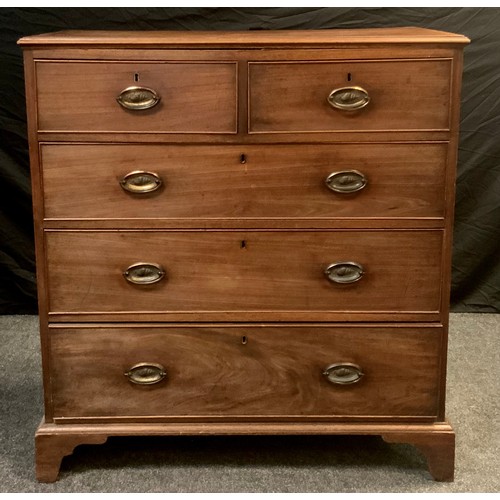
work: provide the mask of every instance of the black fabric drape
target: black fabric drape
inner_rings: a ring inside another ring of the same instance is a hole
[[[22,54],[15,41],[22,36],[65,29],[176,30],[317,29],[385,27],[394,26],[420,26],[464,34],[473,41],[465,50],[465,63],[462,97],[462,108],[452,280],[452,305],[454,310],[500,312],[500,97],[500,8],[427,8],[0,8],[0,314],[36,312],[36,287],[25,111]]]

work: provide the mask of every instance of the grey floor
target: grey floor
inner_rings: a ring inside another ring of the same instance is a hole
[[[53,484],[38,484],[34,477],[34,450],[33,435],[43,413],[37,320],[35,316],[0,316],[1,351],[0,362],[0,491],[5,492],[500,492],[500,383],[500,315],[453,314],[451,318],[448,384],[448,417],[457,431],[456,478],[454,483],[436,483],[429,477],[423,457],[410,445],[389,445],[377,437],[177,437],[155,438],[112,438],[103,446],[78,446],[74,454],[64,459],[59,481]]]

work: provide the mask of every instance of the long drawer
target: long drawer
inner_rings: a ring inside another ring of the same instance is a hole
[[[188,420],[201,416],[227,419],[248,416],[278,418],[329,416],[333,418],[352,417],[431,417],[436,416],[442,327],[398,327],[383,325],[369,327],[337,326],[290,326],[278,327],[257,325],[184,327],[177,325],[168,326],[94,325],[71,327],[66,325],[50,329],[51,390],[55,418],[182,417]]]
[[[373,61],[273,62],[255,62],[249,64],[249,129],[250,133],[293,132],[335,132],[448,130],[450,126],[451,78],[452,59],[388,60]]]
[[[440,293],[442,230],[377,231],[323,231],[46,231],[49,307],[51,313],[157,312],[193,314],[192,320],[203,319],[205,313],[235,313],[243,321],[247,313],[287,313],[293,322],[294,312],[371,312],[384,313],[390,321],[393,312],[437,312],[440,306]]]
[[[45,62],[37,62],[37,80],[38,129],[42,131],[85,132],[147,132],[170,133],[236,133],[236,104],[237,98],[236,63],[232,62],[126,62],[113,61],[91,62]]]
[[[444,217],[444,190],[447,144],[379,144],[296,145],[187,146],[129,145],[42,145],[41,150],[44,197],[44,214],[46,218],[61,219],[123,218],[127,219],[152,218],[204,219],[213,218],[351,218]]]

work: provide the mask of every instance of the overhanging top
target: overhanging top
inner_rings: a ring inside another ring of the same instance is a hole
[[[157,48],[206,47],[235,48],[240,47],[291,46],[332,46],[386,44],[468,44],[470,40],[462,35],[415,27],[399,27],[397,28],[305,30],[290,30],[220,31],[94,31],[70,30],[30,36],[22,38],[17,42],[21,45],[29,47],[44,46],[112,46],[118,48],[126,48],[132,46],[157,47]]]

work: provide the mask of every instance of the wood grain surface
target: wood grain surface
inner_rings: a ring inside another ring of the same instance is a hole
[[[236,101],[237,97],[236,66],[234,62],[225,63],[193,62],[116,62],[102,61],[98,62],[37,62],[37,83],[38,125],[39,131],[114,131],[144,131],[162,133],[182,132],[187,133],[236,133]],[[155,90],[162,100],[149,110],[125,110],[115,100],[123,90],[132,86],[143,86]]]
[[[419,28],[242,32],[169,32],[69,31],[23,38],[33,192],[46,419],[37,432],[37,479],[55,481],[62,457],[80,443],[101,443],[110,435],[223,434],[380,434],[389,442],[410,442],[424,451],[435,479],[452,480],[454,462],[454,432],[444,421],[447,335],[453,209],[463,45],[470,41],[464,36]],[[371,97],[368,106],[354,113],[333,109],[326,100],[333,88],[362,86]],[[369,179],[366,189],[346,197],[327,190],[325,176],[343,169],[361,171]],[[162,177],[162,188],[150,195],[134,196],[121,190],[119,180],[133,170],[153,171]],[[147,111],[126,111],[115,100],[129,86],[145,86],[159,92],[161,103]],[[167,379],[149,387],[133,385],[123,373],[141,361],[165,365]],[[132,285],[122,273],[136,262],[156,263],[165,268],[166,278],[151,286]],[[365,273],[358,282],[343,286],[329,282],[323,272],[330,263],[346,261],[361,263]],[[342,386],[330,384],[322,373],[329,364],[357,363],[365,375],[357,384]]]
[[[42,421],[36,433],[36,456],[37,479],[43,482],[52,482],[57,480],[61,459],[79,444],[97,444],[105,442],[109,436],[147,436],[230,435],[381,435],[387,442],[397,442],[414,444],[426,455],[431,473],[436,480],[449,481],[453,479],[455,435],[450,423],[442,422],[424,424],[420,423],[342,422],[333,420],[329,422],[259,422],[253,421],[231,422],[205,422],[125,423],[92,423],[58,425]]]
[[[290,132],[378,131],[411,130],[449,130],[451,59],[431,60],[401,60],[357,61],[293,62],[251,63],[249,67],[249,133]],[[366,107],[357,111],[335,110],[327,101],[329,94],[335,89],[351,86],[360,86],[370,95],[370,101]]]
[[[51,312],[134,311],[206,312],[243,311],[276,311],[439,311],[440,296],[442,231],[251,231],[246,232],[236,231],[51,231],[46,233],[46,240],[49,281],[49,307]],[[166,270],[166,278],[153,285],[134,285],[125,280],[122,273],[136,262],[156,263]],[[323,272],[330,263],[352,261],[362,265],[366,273],[358,282],[350,284],[331,283]]]
[[[358,416],[433,416],[436,412],[440,333],[437,328],[363,328],[267,327],[251,326],[232,328],[209,327],[135,328],[107,328],[51,329],[51,356],[55,417],[122,416],[195,416],[199,415],[226,416],[262,415],[273,416],[307,415]],[[124,374],[134,365],[143,362],[162,364],[168,376],[157,384],[146,386],[133,385]],[[330,383],[322,373],[328,365],[343,362],[355,363],[363,369],[364,377],[355,384],[342,386]]]
[[[185,219],[310,218],[372,218],[427,217],[444,218],[444,183],[448,144],[346,144],[333,145],[237,145],[217,146],[60,144],[56,145],[43,145],[41,149],[45,218],[56,219],[106,218],[111,219],[179,219],[178,224],[184,223]],[[327,188],[325,181],[330,173],[355,169],[367,177],[367,187],[354,194],[338,194]],[[162,188],[151,194],[131,194],[121,189],[120,180],[127,174],[136,170],[154,172],[162,179]]]
[[[207,47],[236,46],[244,45],[253,47],[284,44],[293,46],[310,45],[317,47],[333,44],[337,46],[363,44],[387,44],[391,45],[402,44],[469,44],[468,38],[462,35],[411,26],[405,27],[356,29],[300,30],[264,30],[256,32],[248,31],[165,31],[77,30],[68,30],[24,37],[18,43],[24,46],[36,45],[47,46],[100,46],[105,45],[111,48],[115,46],[174,46],[189,47],[194,45]]]

